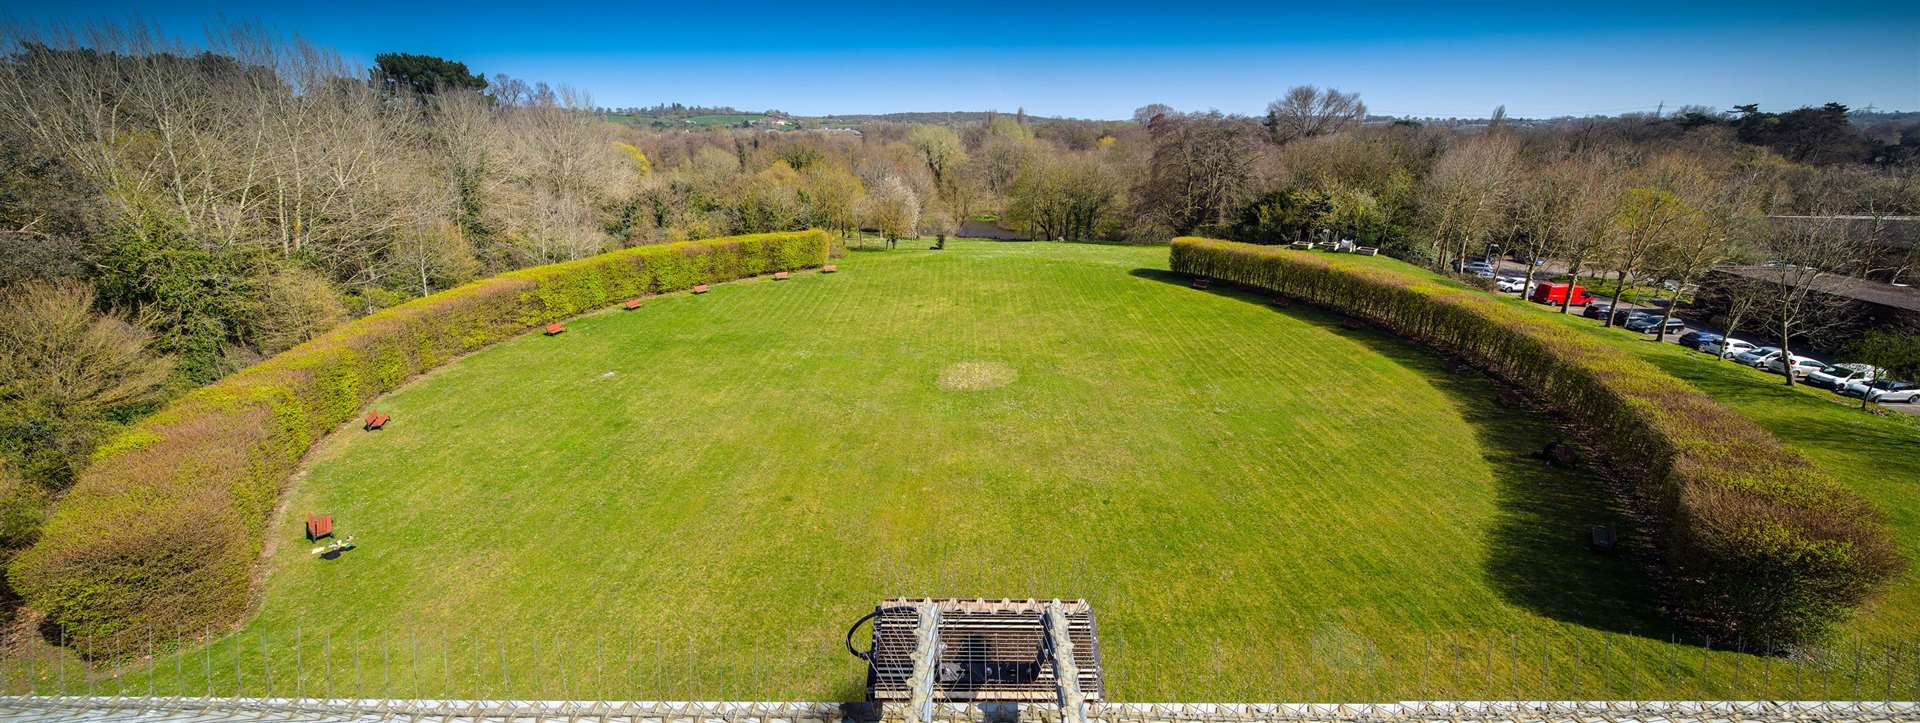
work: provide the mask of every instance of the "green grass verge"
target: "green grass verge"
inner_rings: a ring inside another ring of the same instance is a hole
[[[1608,521],[1632,530],[1593,475],[1547,468],[1526,454],[1560,435],[1551,421],[1500,403],[1497,385],[1410,344],[1299,306],[1279,311],[1235,290],[1193,291],[1165,272],[1166,249],[952,241],[948,251],[854,252],[839,273],[740,283],[576,319],[560,337],[526,336],[480,351],[378,401],[395,421],[376,435],[344,428],[320,444],[275,528],[262,609],[242,630],[83,679],[72,662],[15,661],[12,687],[154,691],[482,697],[852,699],[862,694],[863,669],[839,647],[845,626],[885,595],[1084,596],[1096,603],[1112,695],[1119,700],[1326,700],[1547,697],[1874,697],[1916,685],[1911,637],[1920,601],[1910,576],[1850,625],[1854,639],[1788,661],[1673,644],[1639,560],[1588,553],[1583,526]],[[1883,451],[1915,448],[1915,430],[1622,335],[1626,344],[1747,412],[1883,506],[1909,554],[1920,536],[1912,492],[1915,462],[1881,461]],[[305,511],[330,512],[363,547],[334,562],[311,559],[298,532]]]

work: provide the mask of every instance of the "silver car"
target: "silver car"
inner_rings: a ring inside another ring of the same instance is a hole
[[[1734,355],[1733,359],[1737,362],[1758,368],[1762,368],[1773,359],[1782,353],[1778,347],[1762,346]]]

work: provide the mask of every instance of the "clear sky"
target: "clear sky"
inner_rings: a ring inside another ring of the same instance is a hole
[[[1920,111],[1920,1],[1734,2],[1607,0],[1600,2],[1279,2],[1037,2],[972,6],[954,2],[791,0],[775,3],[700,0],[575,2],[406,0],[390,2],[170,2],[166,0],[6,0],[0,15],[29,25],[139,19],[187,41],[197,41],[208,27],[247,22],[329,46],[364,64],[383,51],[426,53],[461,60],[477,71],[574,85],[606,107],[678,102],[808,114],[1025,108],[1033,114],[1122,119],[1146,103],[1164,102],[1180,109],[1255,113],[1293,84],[1315,84],[1360,92],[1374,112],[1397,115],[1483,116],[1502,103],[1514,117],[1608,114],[1700,103],[1721,108],[1752,102],[1773,110],[1837,101],[1856,106]]]

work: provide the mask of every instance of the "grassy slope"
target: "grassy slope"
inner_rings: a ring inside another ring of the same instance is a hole
[[[708,296],[656,298],[640,311],[581,317],[559,338],[524,337],[481,352],[379,402],[396,420],[378,435],[346,430],[323,443],[280,526],[262,613],[241,632],[155,661],[155,688],[239,687],[257,692],[483,696],[854,699],[861,694],[862,668],[839,648],[844,627],[884,595],[1083,596],[1096,602],[1113,694],[1127,700],[1815,694],[1847,668],[1807,668],[1659,642],[1669,636],[1637,562],[1587,553],[1582,526],[1616,519],[1592,478],[1547,469],[1524,455],[1556,435],[1548,421],[1498,404],[1495,386],[1391,337],[1343,330],[1332,317],[1298,307],[1280,313],[1243,294],[1189,290],[1165,275],[1165,249],[961,242],[946,252],[855,253],[836,275],[725,285]],[[335,562],[311,560],[297,534],[306,510],[330,512],[364,547]],[[1002,388],[952,391],[937,381],[962,361],[1003,365],[1018,375]],[[1879,630],[1911,621],[1913,592],[1904,588],[1860,624]],[[1911,679],[1904,669],[1866,678],[1865,688]],[[112,684],[144,689],[143,661]],[[1868,493],[1887,501],[1897,478],[1880,476]]]
[[[1633,353],[1690,382],[1757,421],[1795,449],[1831,471],[1875,503],[1884,512],[1907,559],[1920,562],[1920,458],[1920,418],[1894,413],[1875,415],[1860,410],[1858,401],[1805,385],[1785,386],[1783,377],[1668,344],[1656,343],[1652,336],[1605,328],[1597,321],[1555,313],[1567,324]],[[1920,627],[1920,566],[1912,568],[1844,631],[1851,635],[1912,639]],[[1425,276],[1432,275],[1391,258],[1335,257],[1350,265],[1381,265]],[[1548,314],[1558,310],[1507,296],[1508,302]]]

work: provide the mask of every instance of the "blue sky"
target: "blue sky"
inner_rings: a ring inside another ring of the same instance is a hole
[[[1762,2],[1446,3],[1211,3],[1185,2],[1029,3],[1005,6],[851,0],[840,2],[442,2],[226,3],[28,0],[8,3],[0,15],[29,24],[138,19],[193,42],[209,27],[244,21],[329,46],[364,64],[377,52],[394,50],[447,56],[483,72],[572,84],[609,107],[676,101],[810,114],[1025,108],[1035,114],[1121,119],[1140,105],[1159,101],[1183,109],[1255,113],[1293,84],[1318,84],[1359,92],[1376,113],[1482,116],[1503,103],[1514,116],[1610,114],[1695,103],[1723,108],[1748,101],[1779,110],[1835,100],[1857,107],[1920,110],[1920,2]]]

